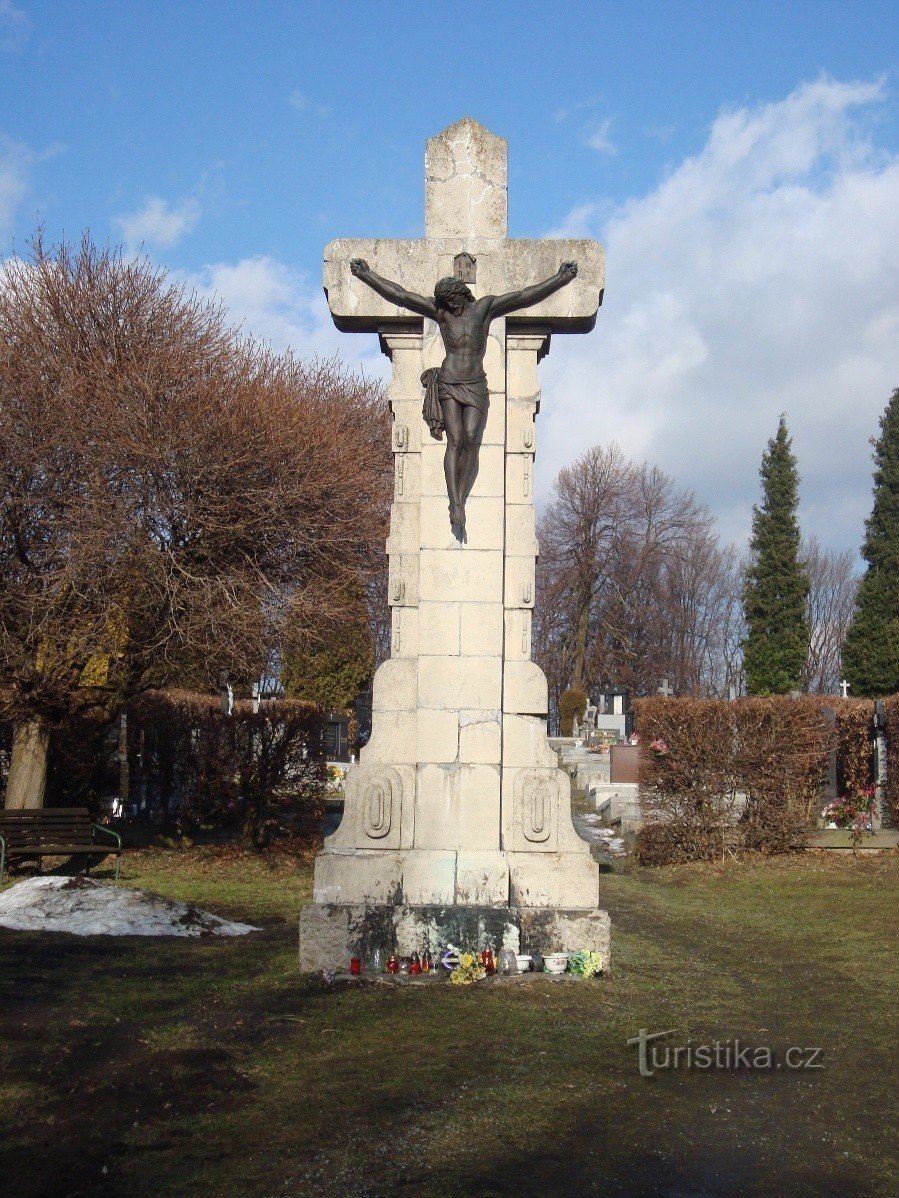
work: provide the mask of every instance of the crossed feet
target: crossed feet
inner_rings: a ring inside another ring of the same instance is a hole
[[[450,521],[454,534],[460,542],[466,541],[465,516],[465,510],[464,505],[460,504],[450,503],[449,508]]]

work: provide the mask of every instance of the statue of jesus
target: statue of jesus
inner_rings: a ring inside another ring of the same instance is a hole
[[[465,540],[465,505],[478,472],[478,455],[489,406],[488,384],[483,366],[490,321],[542,301],[577,277],[577,263],[564,262],[557,273],[541,283],[499,296],[486,295],[477,300],[463,281],[454,277],[442,278],[435,287],[433,299],[412,292],[374,272],[365,260],[354,257],[349,264],[352,273],[388,301],[438,323],[446,352],[443,364],[421,375],[425,391],[423,414],[433,437],[440,440],[445,429],[448,439],[444,462],[451,526],[459,541]]]

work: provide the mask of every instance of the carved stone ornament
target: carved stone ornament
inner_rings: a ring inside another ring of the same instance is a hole
[[[517,851],[558,851],[558,828],[560,804],[560,792],[559,781],[555,770],[537,769],[521,770],[513,785],[513,849]]]
[[[350,770],[347,778],[346,797],[347,813],[355,815],[357,842],[360,847],[394,849],[400,845],[400,832],[402,792],[402,780],[397,770],[385,764],[359,765]]]

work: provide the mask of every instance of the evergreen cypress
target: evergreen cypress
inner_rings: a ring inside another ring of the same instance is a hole
[[[859,587],[853,619],[843,648],[843,666],[853,694],[860,696],[884,695],[899,692],[899,387],[893,393],[880,420],[880,437],[873,442],[875,463],[872,514],[866,522],[866,536],[861,552],[868,565]]]
[[[809,631],[806,607],[809,583],[804,563],[799,559],[800,532],[796,514],[798,499],[798,472],[783,414],[776,435],[769,443],[761,462],[762,504],[753,508],[751,559],[744,582],[743,603],[747,631],[743,644],[746,685],[750,695],[782,694],[799,688],[809,643]]]

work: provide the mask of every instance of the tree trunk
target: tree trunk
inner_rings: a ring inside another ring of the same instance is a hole
[[[590,612],[589,600],[580,602],[573,646],[570,688],[587,692],[586,675],[587,641]]]
[[[7,785],[5,805],[6,809],[27,809],[43,807],[46,788],[50,731],[43,721],[37,719],[15,726],[9,775]]]

